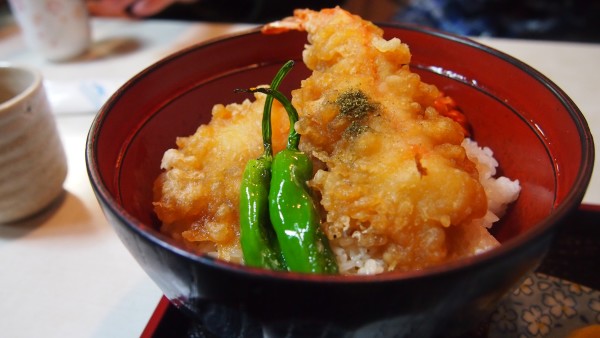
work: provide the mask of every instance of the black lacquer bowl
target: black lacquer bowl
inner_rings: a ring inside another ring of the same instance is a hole
[[[297,32],[265,36],[256,30],[200,44],[166,57],[137,75],[116,92],[100,111],[90,130],[86,153],[89,176],[102,209],[127,248],[173,304],[222,336],[242,335],[299,336],[423,337],[458,334],[471,328],[488,315],[504,295],[540,263],[562,219],[579,205],[590,179],[594,154],[592,137],[583,116],[564,92],[537,71],[509,56],[469,40],[418,27],[384,26],[386,38],[397,37],[410,46],[413,56],[411,67],[427,82],[433,83],[457,101],[471,123],[478,143],[492,148],[504,175],[520,181],[523,192],[503,220],[493,229],[502,246],[473,258],[412,273],[354,277],[306,275],[259,270],[195,255],[158,231],[159,225],[152,208],[152,184],[159,173],[162,153],[173,146],[175,138],[192,134],[199,124],[209,122],[212,104],[238,102],[241,98],[231,89],[268,83],[281,65],[290,58],[298,61],[294,71],[287,77],[282,89],[288,92],[310,73],[300,62],[306,34]],[[227,330],[212,324],[216,318],[230,322]]]

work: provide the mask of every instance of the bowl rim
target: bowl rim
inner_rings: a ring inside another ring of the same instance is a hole
[[[509,55],[470,38],[419,25],[403,23],[378,23],[378,27],[414,31],[464,45],[493,55],[515,66],[528,74],[550,91],[565,107],[578,131],[582,147],[582,155],[577,175],[572,189],[568,192],[560,205],[554,205],[553,210],[534,228],[521,235],[507,241],[500,246],[474,256],[415,271],[386,273],[371,275],[325,275],[275,271],[247,266],[222,260],[206,255],[199,255],[171,242],[167,236],[143,223],[127,212],[109,192],[101,178],[96,161],[96,138],[109,110],[129,88],[155,69],[197,49],[204,48],[226,40],[243,38],[248,35],[260,34],[261,26],[220,36],[193,44],[160,59],[138,73],[122,85],[103,105],[91,124],[86,142],[86,167],[91,184],[98,200],[107,206],[119,221],[146,241],[154,244],[196,263],[209,266],[216,269],[253,278],[271,278],[288,281],[316,283],[386,283],[438,277],[447,274],[460,273],[502,258],[523,247],[525,243],[547,234],[555,227],[575,208],[581,203],[593,171],[595,152],[592,134],[582,113],[569,96],[550,79],[529,65]]]

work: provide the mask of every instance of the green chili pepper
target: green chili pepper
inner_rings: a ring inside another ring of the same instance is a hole
[[[278,242],[269,218],[269,201],[268,197],[271,179],[271,169],[273,157],[272,146],[271,113],[273,98],[269,95],[265,101],[262,120],[262,134],[264,151],[261,156],[248,162],[245,168],[241,184],[240,205],[240,240],[245,263],[249,266],[269,268],[275,270],[283,270],[287,269],[280,250]],[[271,88],[277,89],[282,80],[294,65],[293,61],[288,61],[277,73],[271,84]]]
[[[288,267],[292,271],[299,272],[333,274],[338,273],[338,268],[327,239],[320,226],[320,218],[318,210],[307,183],[312,175],[312,162],[309,157],[298,149],[300,136],[295,130],[294,126],[298,119],[298,113],[289,100],[277,90],[264,88],[251,88],[251,92],[262,92],[272,96],[283,104],[288,114],[290,125],[290,130],[286,149],[276,154],[272,164],[272,175],[269,196],[269,210],[271,221],[277,235],[283,256]]]

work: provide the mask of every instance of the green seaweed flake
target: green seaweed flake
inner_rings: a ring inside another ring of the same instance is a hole
[[[354,119],[362,119],[368,115],[369,113],[373,112],[377,109],[377,105],[372,103],[371,102],[366,94],[360,90],[351,90],[341,94],[336,100],[335,102],[339,107],[341,115]]]
[[[345,131],[345,135],[351,137],[357,136],[369,130],[366,119],[378,110],[378,104],[371,102],[370,98],[361,90],[351,89],[339,95],[339,97],[335,100],[335,104],[339,107],[340,115],[351,120],[350,124]]]

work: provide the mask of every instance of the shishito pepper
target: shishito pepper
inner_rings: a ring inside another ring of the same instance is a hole
[[[286,270],[286,266],[282,256],[277,239],[270,222],[269,211],[269,191],[271,179],[271,169],[273,157],[272,145],[271,112],[273,98],[267,95],[263,112],[262,122],[263,154],[256,159],[250,160],[247,164],[244,171],[241,185],[240,204],[240,240],[245,263],[249,266],[269,268],[275,270]],[[278,71],[271,84],[271,88],[277,89],[283,79],[294,65],[293,61],[289,61]]]
[[[309,157],[298,149],[300,136],[295,130],[294,126],[298,119],[298,113],[289,100],[277,90],[270,88],[250,88],[250,92],[262,92],[273,97],[282,103],[288,114],[290,125],[290,130],[286,148],[275,155],[272,165],[272,174],[269,195],[269,210],[271,222],[275,230],[285,262],[291,271],[311,273],[334,274],[338,272],[336,261],[325,235],[320,227],[320,219],[319,212],[307,183],[312,175],[312,162]]]

